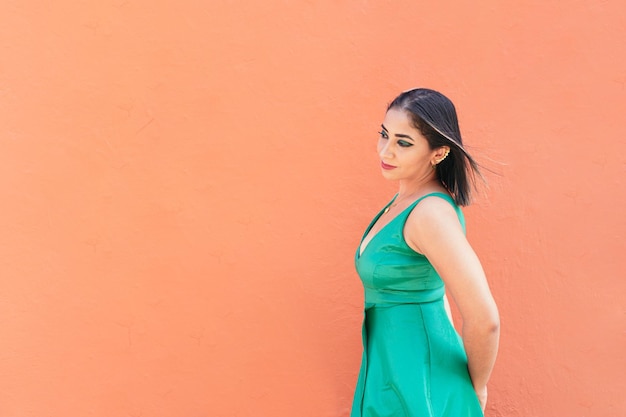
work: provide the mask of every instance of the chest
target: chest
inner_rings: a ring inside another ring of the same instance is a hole
[[[426,257],[416,252],[406,244],[403,234],[403,222],[394,220],[383,227],[371,237],[366,247],[359,246],[355,255],[355,264],[358,275],[366,288],[388,290],[396,290],[405,291],[429,289],[439,287],[444,284]]]

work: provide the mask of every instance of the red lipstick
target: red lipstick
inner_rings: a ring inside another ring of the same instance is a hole
[[[382,169],[389,170],[396,168],[395,166],[389,165],[381,161],[381,165]]]

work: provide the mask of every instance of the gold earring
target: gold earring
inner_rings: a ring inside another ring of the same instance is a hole
[[[445,160],[449,153],[449,149],[438,162],[437,160],[437,164],[441,163],[444,159]]]

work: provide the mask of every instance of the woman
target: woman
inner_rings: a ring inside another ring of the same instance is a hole
[[[466,239],[464,217],[459,207],[469,204],[476,163],[463,147],[455,109],[451,101],[435,90],[415,89],[400,94],[389,106],[381,127],[378,148],[383,178],[399,182],[399,191],[368,226],[356,254],[356,267],[365,289],[365,317],[363,327],[364,353],[350,417],[466,417],[483,416],[487,397],[487,384],[497,353],[499,334],[499,316],[480,262]],[[453,328],[445,294],[446,287],[462,315],[462,340]]]

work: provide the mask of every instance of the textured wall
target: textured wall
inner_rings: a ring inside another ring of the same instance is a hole
[[[624,135],[626,7],[619,1],[530,1],[521,6],[512,2],[320,1],[7,1],[0,12],[0,344],[0,415],[7,417],[76,416],[276,416],[347,416],[360,359],[361,288],[352,266],[353,251],[370,218],[395,190],[380,178],[375,151],[376,132],[386,104],[399,91],[417,85],[440,89],[456,101],[465,137],[479,159],[498,174],[487,174],[491,188],[467,211],[469,236],[483,260],[503,316],[501,352],[490,388],[490,416],[621,416],[626,414],[624,275]]]

